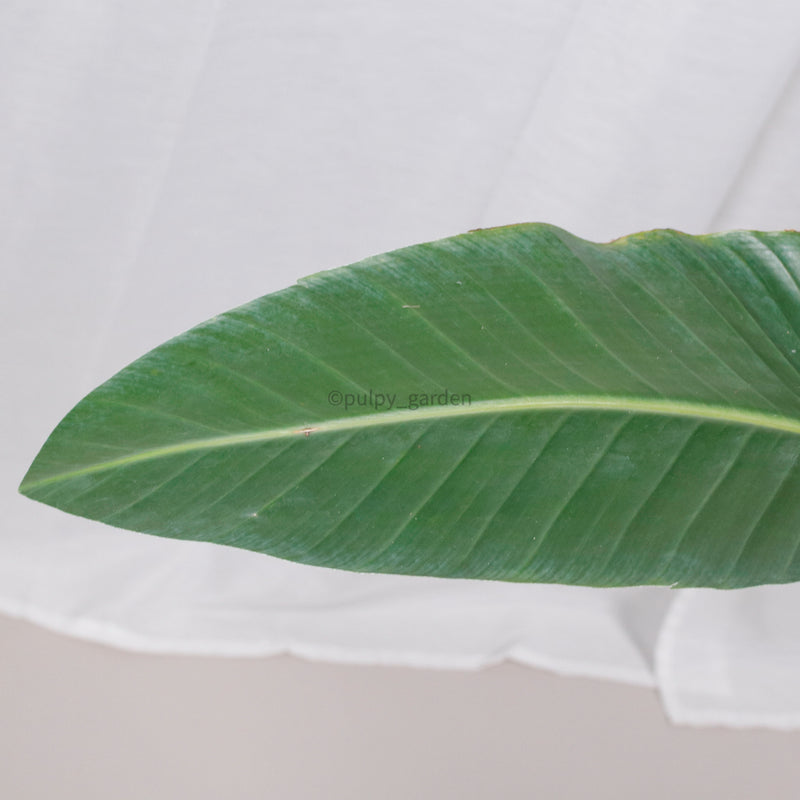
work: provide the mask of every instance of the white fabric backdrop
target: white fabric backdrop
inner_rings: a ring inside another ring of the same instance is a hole
[[[153,346],[214,314],[292,283],[297,277],[390,249],[494,224],[545,220],[597,241],[656,226],[698,233],[735,227],[796,228],[800,217],[800,7],[795,0],[492,0],[350,0],[283,3],[255,0],[9,0],[0,7],[0,246],[2,323],[0,610],[76,635],[150,651],[237,654],[289,652],[331,660],[473,667],[507,657],[569,673],[659,686],[670,718],[683,723],[800,727],[800,584],[730,592],[532,586],[340,573],[200,543],[175,542],[118,530],[63,514],[18,496],[15,488],[43,440],[67,410],[95,385]]]

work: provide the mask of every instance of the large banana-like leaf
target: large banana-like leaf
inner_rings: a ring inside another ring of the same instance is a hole
[[[149,534],[217,542],[307,563],[361,571],[593,585],[661,584],[728,588],[800,580],[800,233],[740,232],[698,237],[658,230],[603,244],[589,243],[552,226],[530,224],[483,230],[390,253],[306,278],[298,284],[216,317],[150,352],[91,393],[68,414],[48,439],[21,484],[23,494],[75,514]]]

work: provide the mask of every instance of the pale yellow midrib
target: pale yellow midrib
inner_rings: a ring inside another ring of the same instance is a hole
[[[120,458],[98,463],[22,485],[19,490],[24,492],[57,482],[140,462],[195,451],[250,444],[300,436],[359,429],[416,421],[539,410],[595,410],[688,417],[704,420],[746,425],[800,435],[800,419],[724,406],[690,402],[628,397],[588,396],[555,396],[524,397],[474,402],[468,405],[396,410],[311,423],[305,427],[294,426],[199,439],[142,451]]]

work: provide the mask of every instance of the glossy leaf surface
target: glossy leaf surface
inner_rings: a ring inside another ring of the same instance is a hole
[[[91,393],[66,416],[43,447],[21,485],[23,494],[75,514],[150,534],[221,543],[312,564],[362,571],[608,586],[646,584],[733,587],[800,579],[800,234],[742,232],[694,237],[666,230],[639,234],[607,244],[588,243],[552,226],[532,224],[484,230],[401,250],[306,278],[299,284],[216,317],[150,352]]]

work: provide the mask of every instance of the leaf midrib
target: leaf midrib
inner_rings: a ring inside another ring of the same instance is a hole
[[[416,409],[400,409],[314,422],[304,427],[290,426],[199,439],[138,451],[123,457],[93,464],[20,485],[20,491],[26,493],[44,486],[98,472],[189,452],[245,445],[300,436],[360,429],[419,421],[542,410],[595,410],[686,417],[732,424],[737,424],[800,435],[800,419],[735,407],[692,402],[636,397],[618,397],[599,395],[548,395],[510,398],[472,402],[468,405],[427,406]]]

